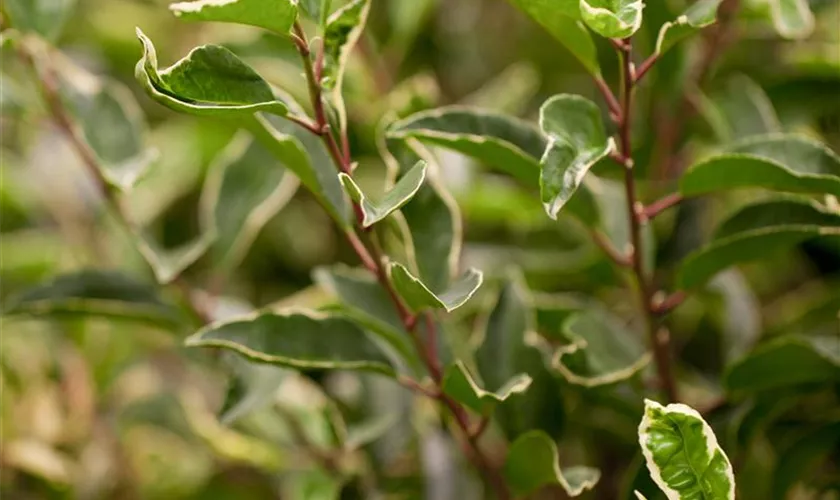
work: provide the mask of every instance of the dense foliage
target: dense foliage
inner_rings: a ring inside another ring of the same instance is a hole
[[[134,0],[8,0],[2,5],[2,301],[0,488],[10,498],[366,499],[370,498],[837,499],[840,494],[840,155],[840,4],[816,0],[704,0],[644,3],[638,0],[201,0],[171,4]]]

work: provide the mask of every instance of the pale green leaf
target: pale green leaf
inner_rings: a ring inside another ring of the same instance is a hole
[[[743,208],[721,224],[710,244],[691,254],[681,262],[677,278],[680,287],[686,289],[701,285],[719,272],[735,264],[757,259],[788,249],[806,240],[821,236],[840,236],[840,215],[807,200],[784,199],[760,202]]]
[[[599,109],[594,103],[580,96],[562,94],[552,97],[543,104],[540,110],[540,126],[549,141],[540,163],[541,170],[540,183],[542,201],[549,216],[556,219],[557,214],[576,191],[583,181],[584,177],[591,167],[615,149],[614,141],[606,135]]]
[[[372,201],[363,193],[361,189],[349,175],[343,173],[339,174],[342,183],[349,196],[361,207],[364,215],[363,227],[367,228],[380,221],[409,202],[423,184],[426,174],[426,162],[420,161],[403,176],[399,180],[390,191],[386,193],[378,203]]]
[[[59,36],[65,23],[76,5],[76,0],[4,0],[3,5],[4,14],[8,15],[11,26],[20,31],[25,32],[32,31],[51,41],[55,41]]]
[[[390,278],[396,290],[410,308],[416,311],[428,309],[443,309],[450,312],[461,306],[469,300],[481,285],[483,280],[482,272],[472,268],[468,269],[462,276],[457,279],[444,291],[437,293],[430,290],[427,286],[414,276],[401,264],[393,262],[389,267]]]
[[[228,270],[238,265],[265,224],[284,206],[289,202],[297,190],[299,182],[295,176],[288,174],[284,164],[275,157],[263,146],[245,134],[239,134],[224,149],[211,167],[203,190],[201,204],[202,225],[205,231],[215,231],[217,236],[210,251],[220,266]]]
[[[724,383],[729,391],[759,391],[811,383],[817,384],[840,380],[840,339],[833,337],[784,336],[761,345],[729,367],[724,376]]]
[[[666,52],[681,40],[695,33],[701,29],[715,23],[716,19],[717,10],[722,0],[697,0],[682,14],[674,21],[663,24],[659,32],[656,44],[656,53],[661,55]]]
[[[642,22],[642,11],[644,7],[642,0],[580,0],[581,18],[588,27],[603,37],[621,39],[629,37],[638,30]]]
[[[650,356],[640,338],[627,328],[607,311],[600,308],[590,308],[570,316],[563,326],[563,334],[570,343],[557,349],[551,364],[563,377],[571,383],[588,387],[612,384],[626,380],[636,375],[650,362]]]
[[[786,38],[793,39],[799,39],[806,38],[813,33],[815,25],[814,15],[811,11],[808,0],[768,0],[772,20],[775,28],[780,35]]]
[[[87,270],[69,274],[60,275],[47,282],[36,286],[9,298],[4,307],[3,314],[35,316],[62,315],[101,316],[110,318],[135,320],[171,326],[179,321],[178,311],[160,298],[155,287],[150,284],[137,281],[115,271]]]
[[[514,494],[518,496],[529,495],[548,485],[560,485],[568,496],[575,497],[595,487],[600,478],[600,471],[591,467],[577,466],[564,469],[560,467],[558,452],[555,442],[542,431],[532,431],[522,435],[511,444],[506,457],[503,469],[503,473],[508,484]]]
[[[717,107],[723,120],[724,130],[716,130],[721,141],[726,142],[746,140],[748,137],[781,132],[781,124],[772,103],[762,88],[750,78],[739,73],[730,78],[722,90],[712,95],[709,105]]]
[[[822,193],[840,196],[840,157],[820,143],[800,136],[784,134],[773,134],[750,139],[738,144],[725,153],[716,155],[697,163],[688,169],[681,179],[680,190],[685,196],[694,196],[732,189],[745,188],[761,188],[789,192]]]
[[[173,3],[169,8],[177,17],[191,21],[204,21],[223,22],[250,25],[267,29],[282,35],[288,34],[291,27],[297,16],[297,2],[293,0],[198,0]]]
[[[579,0],[508,0],[529,15],[559,41],[579,60],[590,74],[600,76],[600,71],[596,47],[589,33],[580,21],[581,15]]]
[[[452,149],[503,171],[531,185],[535,185],[539,174],[539,159],[546,147],[546,141],[538,129],[527,122],[500,114],[459,106],[450,106],[415,114],[394,123],[387,129],[388,138],[415,138],[424,143]]]
[[[287,105],[276,98],[270,86],[254,70],[226,48],[215,45],[206,45],[195,48],[185,57],[166,69],[159,70],[155,49],[150,39],[138,28],[137,35],[143,47],[143,56],[137,63],[135,75],[149,95],[158,102],[177,111],[194,114],[225,117],[248,116],[260,110],[282,116],[287,114]]]
[[[394,369],[391,361],[379,345],[372,340],[365,331],[347,319],[312,313],[290,312],[264,313],[236,320],[211,324],[188,338],[186,344],[193,347],[216,347],[232,350],[254,361],[288,367],[301,370],[313,369],[360,370],[393,375]]]
[[[684,404],[671,404],[665,407],[651,400],[645,400],[645,413],[638,430],[639,440],[651,477],[670,500],[705,498],[719,500],[735,500],[735,480],[729,459],[720,447],[713,431],[698,412]]]
[[[510,379],[496,390],[486,390],[479,386],[462,361],[458,360],[446,370],[442,383],[444,393],[475,411],[484,415],[490,415],[496,407],[512,396],[526,392],[533,380],[526,374],[520,374]]]

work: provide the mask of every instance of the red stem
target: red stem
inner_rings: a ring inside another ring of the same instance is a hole
[[[647,220],[653,219],[662,212],[674,206],[683,201],[683,196],[679,193],[672,193],[644,207],[642,214],[643,218]]]

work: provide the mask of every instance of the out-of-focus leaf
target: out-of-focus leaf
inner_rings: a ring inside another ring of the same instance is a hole
[[[544,486],[553,485],[560,485],[569,496],[575,497],[595,487],[600,478],[600,471],[590,467],[580,466],[561,468],[556,444],[548,435],[541,431],[532,431],[522,435],[511,444],[504,464],[503,473],[513,493],[518,496],[524,496],[535,492]]]
[[[791,192],[822,193],[840,196],[840,158],[825,146],[812,140],[800,136],[783,134],[772,134],[743,141],[725,153],[713,156],[691,166],[683,176],[680,183],[680,191],[687,196],[694,196],[733,189],[752,187]]]
[[[509,397],[526,392],[533,380],[526,374],[520,374],[507,381],[504,385],[493,391],[481,388],[462,361],[458,360],[446,370],[442,384],[443,391],[454,399],[479,413],[486,415],[491,415],[497,405],[504,403]]]
[[[557,370],[571,383],[589,387],[594,387],[623,381],[635,375],[648,364],[650,357],[640,339],[631,332],[605,310],[587,309],[570,317],[563,326],[563,333],[571,343],[558,348],[552,361],[552,366]]]
[[[426,162],[420,161],[402,177],[398,181],[391,190],[386,193],[378,203],[372,201],[363,193],[361,189],[349,175],[343,173],[339,174],[340,180],[351,199],[361,206],[364,215],[363,227],[367,228],[380,221],[409,202],[421,187],[425,179],[426,171]]]
[[[554,1],[550,0],[509,0],[515,5],[525,12],[541,25],[577,58],[588,72],[594,75],[600,75],[600,71],[596,47],[589,33],[581,22],[581,9],[580,2],[573,0]]]
[[[541,174],[540,178],[541,198],[547,213],[551,218],[555,218],[560,210],[576,191],[588,171],[595,163],[609,154],[615,147],[614,141],[606,135],[598,106],[581,96],[563,94],[552,97],[543,104],[540,110],[540,127],[548,138],[549,142],[540,162]]]
[[[721,271],[735,264],[764,257],[773,252],[790,248],[811,238],[822,236],[840,237],[840,215],[806,200],[785,199],[760,202],[742,208],[719,226],[712,242],[684,259],[679,269],[677,280],[680,286],[687,289],[700,285]]]
[[[784,500],[790,497],[790,491],[798,482],[807,480],[810,471],[817,470],[821,462],[831,455],[840,443],[840,422],[836,421],[821,426],[811,431],[781,453],[773,478],[773,500]]]
[[[503,115],[460,106],[450,106],[415,114],[392,124],[387,132],[389,138],[415,138],[424,143],[445,147],[472,157],[491,166],[497,168],[533,186],[538,176],[539,160],[546,147],[546,141],[537,128],[521,120]]]
[[[12,26],[18,30],[25,32],[30,31],[35,32],[51,41],[55,41],[59,36],[65,23],[75,6],[77,0],[4,0],[4,12],[8,15]]]
[[[771,102],[762,88],[755,82],[747,76],[740,74],[734,76],[728,80],[724,89],[720,92],[713,95],[712,99],[721,111],[727,123],[726,131],[718,131],[722,141],[743,140],[751,136],[777,133],[781,131],[781,125]]]
[[[166,69],[159,70],[155,48],[150,39],[138,28],[137,36],[143,47],[143,56],[137,63],[135,75],[149,95],[158,102],[177,111],[193,114],[225,117],[248,116],[258,111],[264,111],[284,117],[288,112],[286,104],[276,98],[267,82],[249,66],[226,48],[215,45],[206,45],[195,48],[185,57]]]
[[[174,15],[182,19],[192,21],[202,21],[223,22],[250,25],[267,29],[282,35],[288,34],[291,27],[297,16],[297,2],[289,0],[197,0],[174,3],[169,6]]]
[[[543,353],[530,342],[529,335],[534,333],[535,323],[529,297],[520,278],[511,278],[504,285],[492,310],[487,318],[480,345],[475,353],[476,367],[485,387],[502,387],[511,379],[523,373],[531,377],[532,381],[527,391],[516,398],[516,404],[498,406],[494,415],[508,438],[512,439],[527,431],[539,428],[555,434],[562,426],[563,407],[558,381],[546,368]]]
[[[786,38],[793,39],[798,39],[807,38],[814,30],[815,24],[814,17],[809,5],[808,0],[768,0],[772,20],[775,28],[780,35]]]
[[[720,295],[723,301],[723,308],[721,315],[722,333],[724,337],[724,356],[728,361],[743,356],[759,338],[762,332],[762,321],[759,301],[742,274],[734,270],[729,270],[718,275],[709,283],[709,287]]]
[[[322,27],[326,24],[327,17],[329,16],[332,4],[332,0],[301,0],[298,5],[302,12],[316,22]]]
[[[716,17],[717,9],[722,0],[699,0],[691,4],[687,10],[674,21],[663,24],[659,32],[656,44],[656,52],[661,55],[666,52],[681,40],[712,24],[716,21]]]
[[[387,433],[397,424],[400,416],[396,413],[383,413],[361,423],[348,428],[348,433],[347,440],[345,444],[347,449],[354,450],[361,448],[383,437]]]
[[[167,325],[172,325],[178,322],[178,314],[176,309],[160,299],[154,287],[148,284],[139,282],[118,272],[95,270],[89,270],[71,274],[61,275],[46,283],[35,287],[9,299],[4,311],[5,315],[90,315],[146,321]]]
[[[347,125],[347,119],[346,108],[342,94],[342,87],[345,70],[351,52],[363,32],[370,9],[371,0],[352,0],[329,16],[325,25],[323,38],[325,59],[323,75],[321,84],[330,91],[330,100],[338,116],[339,126],[342,132],[346,131]]]
[[[627,38],[638,30],[642,22],[642,11],[644,6],[642,0],[580,0],[581,17],[588,27],[602,36],[608,38]]]
[[[720,447],[713,431],[698,412],[684,404],[671,404],[664,406],[650,400],[645,400],[645,412],[638,431],[640,445],[652,478],[669,499],[713,498],[723,500],[735,500],[735,480],[729,459]]]
[[[288,174],[282,162],[275,157],[262,145],[244,134],[237,136],[226,146],[213,165],[203,189],[201,208],[203,231],[215,231],[217,235],[211,249],[214,259],[227,269],[235,267],[243,258],[262,227],[284,206],[288,203],[298,188],[299,182],[297,178]]]
[[[808,383],[826,383],[840,380],[840,339],[833,337],[815,337],[785,336],[761,345],[748,355],[730,366],[724,376],[724,383],[728,390],[750,392]]]
[[[450,312],[461,306],[469,300],[481,285],[483,280],[483,272],[470,268],[461,277],[456,280],[444,291],[436,293],[431,290],[417,278],[412,275],[401,263],[391,263],[389,269],[390,278],[397,292],[414,311],[421,311],[427,309],[443,309]]]
[[[235,353],[227,353],[230,355],[225,358],[232,367],[233,374],[219,418],[220,422],[225,425],[230,425],[239,419],[249,414],[273,403],[281,383],[293,372],[288,369],[266,364],[254,363]]]
[[[283,498],[288,498],[304,500],[339,500],[342,486],[340,478],[323,470],[317,468],[312,470],[295,471],[284,475],[281,489]]]
[[[462,105],[516,114],[523,112],[531,99],[535,96],[539,89],[541,77],[539,73],[531,64],[524,62],[517,62],[508,67],[479,89],[467,96],[461,101]]]
[[[244,121],[245,126],[262,145],[268,151],[299,178],[301,182],[319,201],[336,223],[343,227],[348,227],[351,223],[349,207],[336,171],[329,159],[317,143],[310,142],[314,139],[320,142],[317,137],[306,138],[295,136],[290,129],[291,122],[277,122],[269,120],[266,116],[256,115]]]
[[[140,230],[136,230],[133,235],[134,243],[136,248],[151,268],[158,282],[162,284],[167,284],[173,281],[185,270],[206,253],[216,239],[216,231],[212,230],[205,232],[196,238],[175,248],[162,248],[153,237]]]
[[[392,362],[382,349],[357,325],[346,319],[319,314],[300,312],[263,313],[249,317],[209,325],[187,339],[186,344],[192,347],[217,347],[232,350],[253,361],[300,369],[328,369],[373,371],[392,376],[394,372]]]

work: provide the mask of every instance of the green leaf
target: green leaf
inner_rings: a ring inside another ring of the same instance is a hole
[[[678,272],[677,281],[680,287],[687,289],[701,285],[723,270],[735,264],[757,259],[792,247],[814,237],[840,235],[840,215],[807,200],[785,199],[760,202],[743,208],[721,224],[710,244],[691,254],[682,261]]]
[[[810,383],[823,383],[840,380],[840,340],[836,337],[785,336],[760,345],[751,353],[730,366],[724,376],[724,383],[728,390],[751,392]]]
[[[547,485],[560,485],[569,496],[575,497],[595,487],[600,478],[600,471],[593,468],[581,466],[571,467],[564,469],[560,467],[557,447],[554,441],[542,431],[532,431],[522,435],[511,444],[504,464],[503,471],[504,476],[513,493],[518,496],[528,495]]]
[[[581,17],[585,24],[594,31],[604,37],[617,39],[630,37],[638,30],[642,22],[642,11],[644,6],[642,0],[580,0]]]
[[[170,10],[178,17],[190,21],[205,21],[235,23],[249,25],[267,29],[282,35],[288,34],[297,16],[297,2],[292,0],[198,0],[174,3],[169,6]]]
[[[713,104],[708,105],[717,107],[724,122],[721,125],[724,130],[717,131],[721,141],[728,142],[735,140],[743,140],[752,136],[776,133],[781,130],[781,124],[772,103],[762,88],[754,81],[745,75],[737,74],[729,79],[722,90],[712,95]]]
[[[303,13],[317,23],[323,28],[326,24],[331,8],[332,0],[300,0],[299,7]]]
[[[147,172],[148,168],[157,157],[157,151],[146,147],[145,142],[147,129],[140,109],[129,90],[123,85],[115,81],[99,82],[89,75],[81,75],[78,68],[68,68],[62,74],[61,94],[71,112],[75,116],[88,145],[97,158],[104,177],[112,185],[124,191],[128,190]]]
[[[216,231],[212,229],[192,240],[175,248],[162,248],[153,237],[140,230],[134,231],[133,236],[134,243],[137,249],[151,268],[157,281],[162,284],[170,283],[208,251],[216,238]]]
[[[595,163],[609,154],[615,147],[614,141],[606,135],[598,106],[581,96],[563,94],[552,97],[543,104],[540,110],[540,127],[550,140],[540,162],[541,171],[540,184],[542,201],[549,216],[554,219],[560,210],[577,190],[586,174]]]
[[[690,167],[681,179],[680,190],[686,196],[694,196],[732,189],[745,188],[764,188],[778,191],[829,194],[840,197],[840,157],[821,144],[801,136],[782,134],[773,134],[743,141],[726,153],[715,155]]]
[[[178,312],[173,306],[162,301],[155,288],[149,284],[136,281],[129,277],[114,271],[86,270],[70,274],[60,275],[45,283],[36,286],[8,299],[3,313],[10,316],[17,315],[37,316],[56,315],[88,315],[144,321],[171,326],[179,321]]]
[[[287,168],[293,172],[322,205],[329,215],[342,227],[349,227],[352,223],[350,207],[345,196],[335,168],[319,138],[288,121],[261,115],[255,115],[243,121],[244,126],[258,142]]]
[[[205,231],[215,231],[217,235],[211,249],[214,259],[225,269],[230,270],[239,264],[262,228],[279,210],[289,202],[297,190],[299,183],[298,179],[288,173],[283,163],[273,156],[264,146],[250,138],[246,133],[240,133],[223,150],[212,165],[203,189],[201,204],[201,218]]]
[[[436,294],[417,278],[412,275],[402,264],[392,262],[389,267],[390,278],[396,290],[410,308],[415,311],[421,311],[427,309],[443,309],[450,312],[461,306],[469,300],[481,285],[483,280],[482,272],[472,268],[468,269],[463,275],[452,283],[445,291]]]
[[[781,453],[773,477],[773,500],[784,500],[791,497],[791,491],[797,483],[806,481],[808,477],[820,469],[821,463],[830,457],[840,444],[840,422],[836,418],[834,422],[827,423],[808,431],[808,433]]]
[[[563,333],[570,343],[557,349],[552,361],[552,366],[562,374],[565,379],[574,384],[589,387],[611,384],[626,380],[638,373],[649,363],[650,357],[640,339],[621,324],[620,320],[601,308],[591,308],[572,315],[563,325]]]
[[[325,60],[321,85],[330,91],[330,99],[338,117],[339,126],[341,131],[346,131],[347,125],[347,115],[342,93],[344,73],[351,53],[361,35],[366,23],[371,4],[371,0],[352,0],[330,15],[326,22],[323,38]]]
[[[799,39],[806,38],[812,34],[814,30],[815,24],[814,16],[810,9],[808,0],[768,0],[772,20],[775,28],[780,35],[786,38],[793,39]]]
[[[735,480],[729,459],[720,447],[713,431],[698,412],[684,404],[671,404],[665,407],[651,400],[645,400],[645,413],[638,430],[640,445],[652,478],[669,499],[694,499],[705,498],[718,500],[735,500]]]
[[[185,57],[164,70],[158,70],[157,55],[152,43],[138,27],[137,35],[143,47],[143,56],[137,63],[135,75],[149,95],[158,102],[177,111],[193,114],[225,117],[248,116],[257,111],[264,111],[281,116],[287,115],[287,105],[276,99],[270,86],[254,70],[226,48],[215,45],[206,45],[195,48]]]
[[[578,0],[564,0],[560,1],[546,0],[508,0],[528,14],[570,51],[583,65],[590,74],[600,76],[600,71],[596,47],[589,33],[580,21],[581,13]]]
[[[656,44],[656,53],[661,55],[668,51],[677,43],[681,40],[695,33],[701,29],[715,23],[716,19],[717,10],[722,0],[697,0],[681,15],[674,21],[663,24],[659,32]]]
[[[538,177],[539,159],[546,148],[546,141],[538,129],[527,122],[500,114],[458,106],[450,106],[417,113],[394,123],[388,128],[387,135],[391,138],[415,138],[424,143],[445,147],[457,151],[503,171],[531,185],[536,185],[535,181]]]
[[[339,174],[340,180],[351,199],[361,206],[364,215],[363,227],[367,228],[380,221],[409,202],[423,184],[426,174],[426,162],[420,161],[400,179],[390,191],[384,195],[379,203],[374,203],[367,198],[361,189],[349,175],[343,173]]]
[[[262,313],[248,317],[209,325],[187,339],[186,345],[194,347],[217,347],[232,350],[253,361],[288,367],[300,370],[314,369],[357,370],[378,372],[387,375],[395,374],[392,362],[382,349],[357,325],[346,319],[308,312],[290,312]]]
[[[238,354],[231,352],[225,359],[232,368],[233,373],[219,419],[223,425],[231,425],[239,419],[270,405],[275,402],[275,397],[282,382],[294,372],[287,369],[271,365],[250,362]]]
[[[525,392],[533,380],[526,374],[519,374],[494,391],[485,390],[479,386],[462,361],[458,360],[446,370],[442,384],[443,391],[454,399],[481,414],[490,416],[498,404],[504,403],[511,396]]]
[[[11,26],[20,31],[26,32],[31,31],[39,34],[50,41],[55,41],[59,36],[65,23],[69,17],[76,4],[76,0],[5,0],[3,6],[4,13],[8,16]]]

